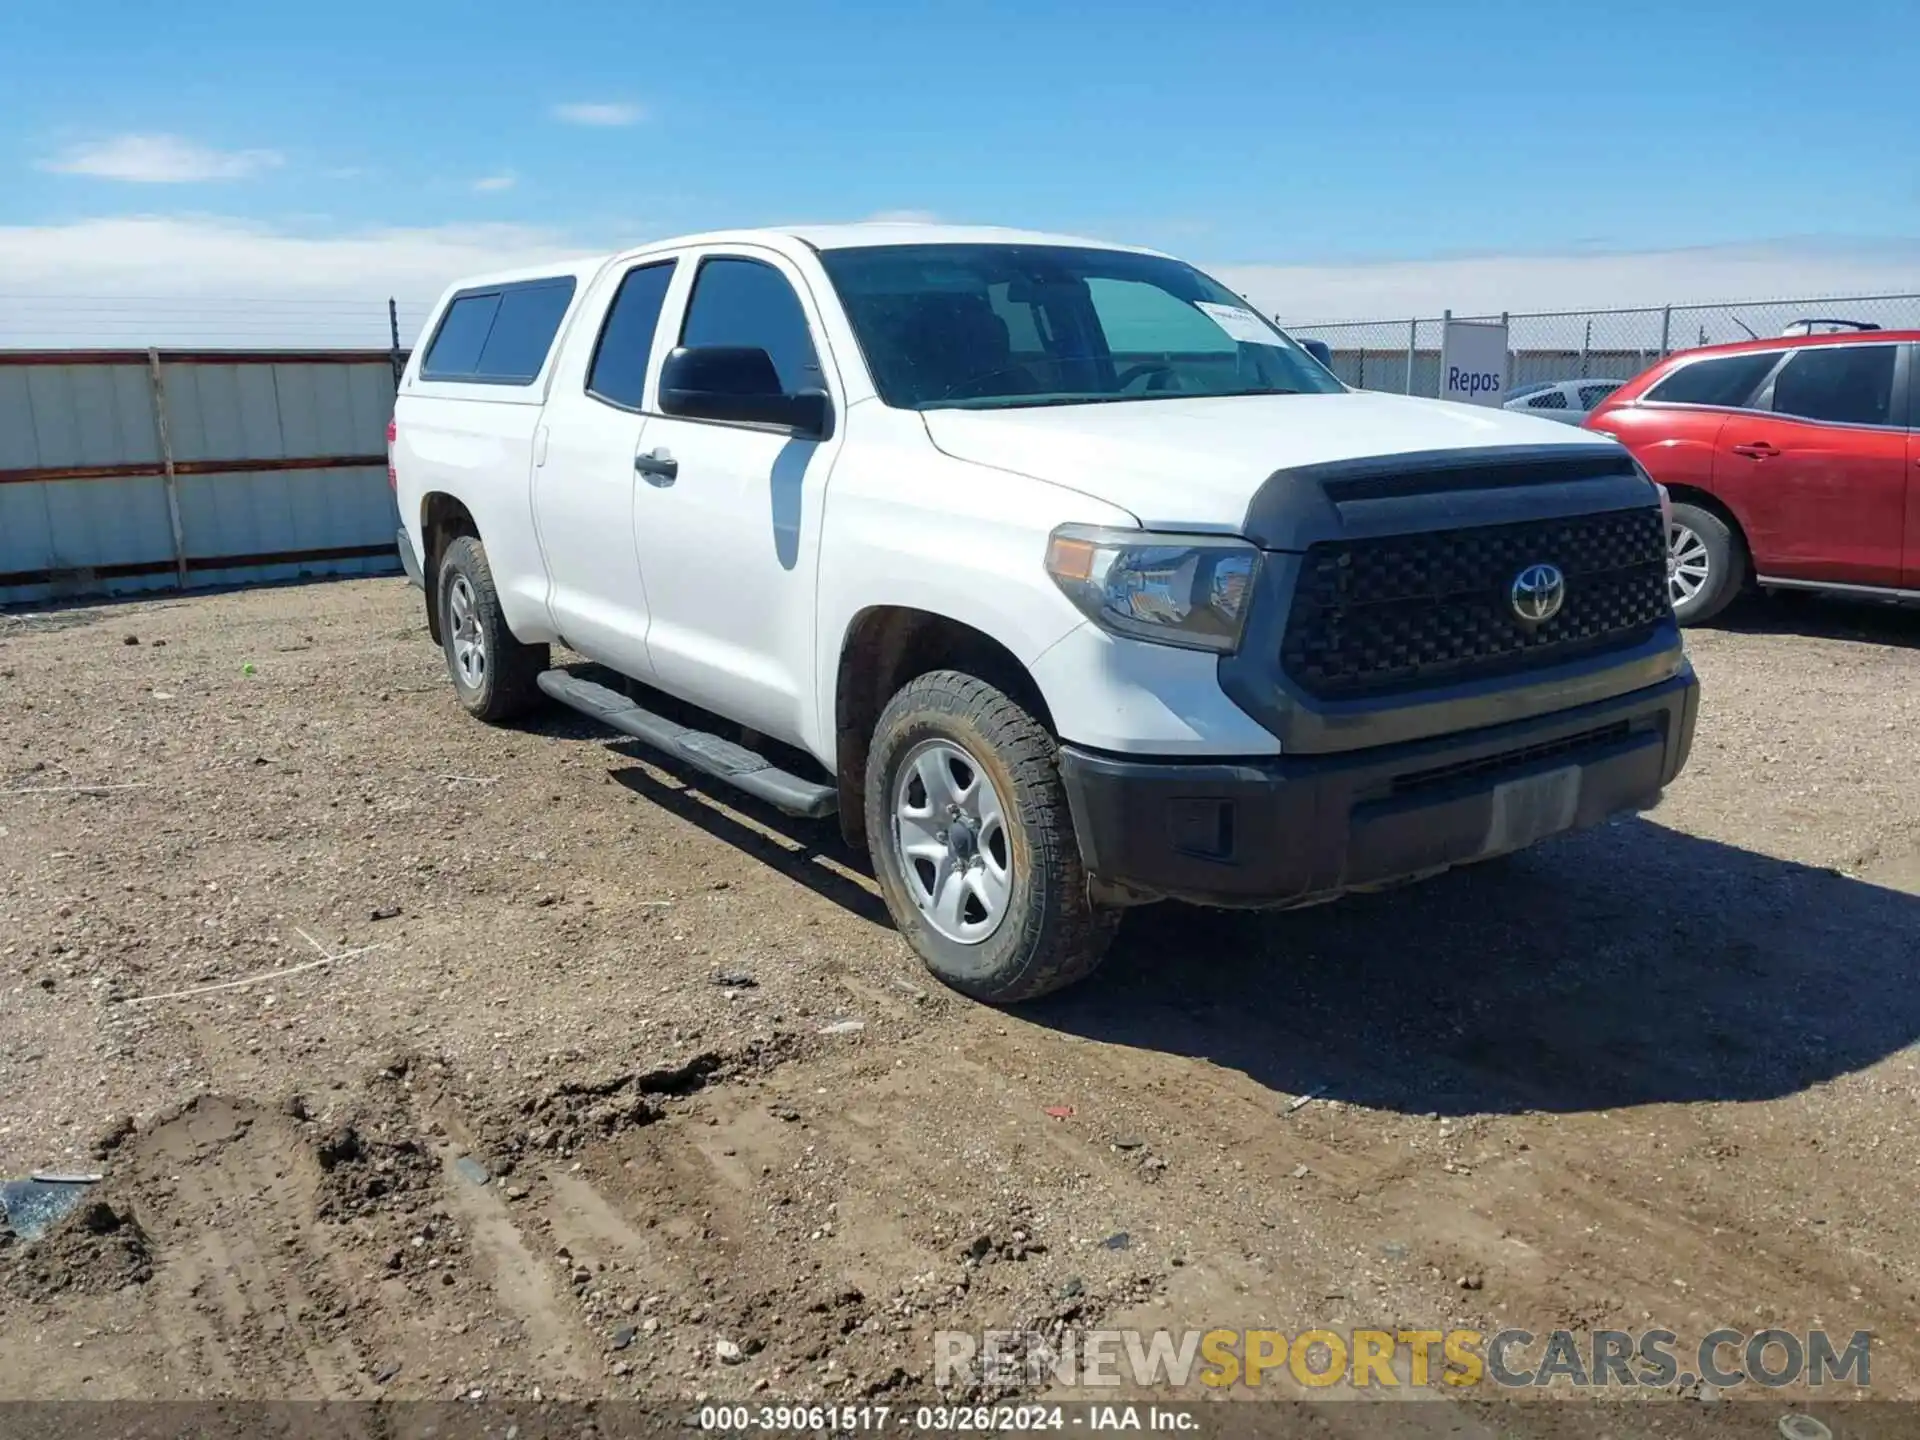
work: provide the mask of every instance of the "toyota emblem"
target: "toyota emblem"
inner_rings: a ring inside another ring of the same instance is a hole
[[[1547,563],[1537,563],[1525,567],[1513,580],[1510,590],[1510,603],[1515,614],[1526,625],[1540,625],[1550,620],[1561,610],[1565,597],[1565,579],[1558,567]]]

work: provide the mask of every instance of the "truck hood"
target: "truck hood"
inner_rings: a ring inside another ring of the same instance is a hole
[[[1021,409],[922,411],[931,440],[942,452],[959,459],[1026,475],[1080,491],[1129,511],[1147,528],[1234,531],[1241,527],[1255,492],[1276,470],[1364,456],[1510,445],[1593,445],[1606,442],[1583,430],[1495,408],[1367,392],[1318,395],[1176,398]]]

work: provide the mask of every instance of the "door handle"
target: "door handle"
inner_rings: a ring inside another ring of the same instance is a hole
[[[653,452],[636,454],[633,462],[635,471],[652,479],[670,483],[677,478],[678,463],[665,449],[658,449]]]
[[[1759,441],[1751,443],[1734,445],[1730,447],[1733,453],[1757,460],[1778,456],[1782,452],[1769,442]]]

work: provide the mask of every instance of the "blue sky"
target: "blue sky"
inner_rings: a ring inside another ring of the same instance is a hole
[[[227,241],[303,241],[323,272],[348,255],[367,277],[431,293],[433,266],[495,252],[509,261],[545,249],[593,249],[707,227],[904,212],[1086,233],[1171,248],[1212,267],[1268,267],[1303,275],[1527,256],[1567,261],[1742,246],[1806,265],[1810,291],[1852,281],[1860,260],[1920,276],[1920,29],[1913,0],[1474,4],[1115,3],[1101,4],[675,4],[333,3],[14,4],[0,8],[0,261],[39,284],[123,291],[140,267],[107,251],[136,216],[179,269],[200,230],[219,238],[201,294],[224,272],[258,283]]]

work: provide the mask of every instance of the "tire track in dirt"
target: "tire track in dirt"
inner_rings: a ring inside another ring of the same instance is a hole
[[[453,1171],[450,1154],[442,1171],[455,1214],[463,1220],[479,1252],[483,1270],[480,1281],[489,1297],[507,1310],[525,1345],[524,1362],[536,1373],[549,1377],[558,1394],[586,1382],[588,1371],[581,1357],[581,1342],[559,1291],[546,1268],[538,1261],[504,1202],[493,1191],[470,1183]]]

